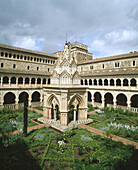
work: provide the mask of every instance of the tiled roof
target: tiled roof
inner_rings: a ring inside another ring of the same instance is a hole
[[[3,48],[17,51],[22,52],[34,54],[45,56],[47,56],[53,58],[57,58],[55,55],[41,52],[37,51],[35,51],[27,49],[16,47],[8,45],[2,44],[0,44],[0,48]]]
[[[101,61],[105,62],[104,61],[112,60],[121,59],[125,58],[138,56],[138,52],[131,52],[133,53],[129,52],[131,53],[124,54],[113,56],[106,57],[102,58],[94,59],[86,61],[83,62],[78,64],[79,65],[92,63],[99,62],[103,62]]]

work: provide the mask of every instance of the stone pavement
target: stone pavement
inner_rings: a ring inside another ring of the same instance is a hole
[[[119,141],[127,145],[132,145],[136,146],[136,149],[138,149],[138,143],[124,138],[114,135],[111,134],[110,136],[107,136],[105,132],[98,129],[96,129],[87,125],[83,124],[81,124],[77,126],[79,127],[77,128],[83,128],[88,130],[96,134],[97,134],[108,137],[109,138],[113,137],[112,138],[112,140]]]
[[[97,111],[89,111],[91,112],[87,112],[87,116],[88,115],[95,113]]]
[[[40,124],[35,126],[29,127],[28,126],[27,131],[29,131],[42,128],[43,127],[50,127],[50,125],[46,123],[47,124]],[[21,132],[23,132],[22,129],[18,129],[20,130],[16,130],[8,134],[10,135],[15,134]],[[2,136],[1,133],[0,136]]]

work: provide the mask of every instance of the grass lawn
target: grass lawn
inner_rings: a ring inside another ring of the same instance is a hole
[[[96,119],[100,121],[98,122],[96,122],[89,125],[89,126],[105,131],[109,133],[123,137],[134,141],[138,142],[138,113],[130,113],[128,110],[124,111],[122,110],[124,109],[115,109],[111,108],[110,110],[107,106],[102,113],[95,112],[97,113],[95,113],[90,115],[89,118]]]
[[[1,169],[39,169],[50,169],[48,170],[65,169],[81,170],[85,169],[87,170],[91,169],[97,170],[97,169],[101,170],[105,169],[110,170],[114,169],[119,170],[130,168],[136,169],[137,165],[137,150],[133,146],[129,146],[125,145],[120,142],[116,142],[103,136],[95,135],[88,131],[84,129],[68,130],[62,134],[49,128],[42,128],[37,130],[29,132],[27,137],[23,137],[21,133],[19,134],[13,135],[8,138],[2,137],[0,139],[0,161]],[[9,140],[9,142],[6,141]]]

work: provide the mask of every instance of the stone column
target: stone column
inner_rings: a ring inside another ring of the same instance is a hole
[[[54,118],[55,122],[57,119],[57,115],[55,114],[57,114],[57,110],[55,109],[53,109],[54,113]]]
[[[1,77],[1,87],[3,82],[3,77]]]
[[[11,78],[9,78],[9,87],[11,83],[10,84]]]
[[[25,84],[25,79],[23,77],[23,88]]]
[[[31,105],[31,95],[29,95],[28,100],[28,107],[32,106]]]
[[[19,109],[18,106],[18,101],[16,97],[15,102],[15,110]]]
[[[113,95],[113,104],[115,107],[117,103],[116,102],[116,95]]]
[[[76,120],[76,115],[77,111],[75,107],[74,109],[74,123]]]
[[[103,109],[105,105],[105,103],[104,94],[103,96],[102,94],[102,98],[101,101],[102,99],[102,104],[101,105]]]
[[[127,97],[127,107],[130,108],[131,106],[131,102],[130,97]]]

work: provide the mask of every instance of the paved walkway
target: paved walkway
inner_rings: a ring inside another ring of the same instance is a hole
[[[40,124],[35,126],[29,127],[28,126],[27,131],[29,131],[42,128],[43,127],[50,127],[50,125],[46,123],[47,124]],[[15,134],[23,131],[21,130],[23,129],[18,129],[20,130],[16,130],[10,133],[10,135]],[[2,136],[1,133],[0,136]]]
[[[29,107],[27,109],[31,111],[35,111],[33,112],[44,114],[44,111],[33,108]]]
[[[125,144],[132,145],[136,146],[136,149],[138,149],[138,143],[124,138],[114,135],[111,134],[112,140],[119,141]],[[80,125],[78,125],[78,128],[83,128],[88,130],[96,134],[97,134],[108,137],[109,138],[111,137],[107,136],[105,132],[98,129],[96,129],[87,125],[83,124]]]
[[[90,115],[96,112],[97,111],[91,111],[86,113],[88,114],[86,115]]]

